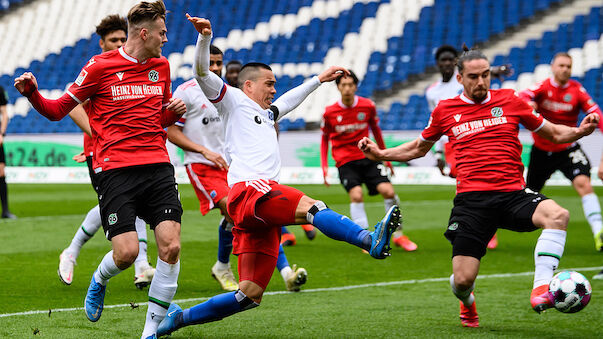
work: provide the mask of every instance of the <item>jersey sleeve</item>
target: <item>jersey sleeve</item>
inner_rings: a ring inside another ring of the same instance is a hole
[[[427,125],[421,134],[420,137],[422,140],[430,142],[436,142],[444,133],[441,124],[441,118],[440,120],[441,112],[441,106],[438,104],[431,114]]]
[[[525,102],[536,101],[542,90],[544,85],[544,82],[540,82],[518,93],[518,97],[525,101]]]
[[[183,114],[177,122],[175,122],[175,125],[180,127],[184,127],[187,117],[192,108],[191,102],[189,96],[188,96],[186,91],[179,86],[173,93],[173,97],[181,99],[185,104],[187,108],[186,112]]]
[[[514,96],[513,95],[514,103],[514,110],[518,112],[520,123],[532,132],[536,132],[541,129],[544,125],[545,119],[523,100]]]
[[[68,89],[66,92],[77,102],[81,104],[96,93],[99,83],[100,76],[103,69],[102,65],[92,57],[82,69],[73,84]]]
[[[580,87],[579,92],[579,102],[582,110],[587,114],[594,113],[598,113],[601,117],[601,110],[597,103],[593,100],[591,96],[589,95],[584,87]]]
[[[163,103],[164,105],[169,104],[169,102],[172,97],[172,88],[171,75],[169,63],[165,58],[164,66],[166,70],[165,71],[167,75],[167,78],[165,82]]]

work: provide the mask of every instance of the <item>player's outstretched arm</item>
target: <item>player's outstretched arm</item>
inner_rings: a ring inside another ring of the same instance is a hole
[[[433,142],[423,140],[419,137],[413,141],[391,148],[384,149],[380,149],[376,143],[367,137],[363,137],[358,143],[359,148],[367,158],[378,161],[381,160],[405,162],[414,159],[422,157],[431,149]]]
[[[14,84],[15,88],[24,96],[27,97],[32,105],[40,114],[53,121],[58,121],[67,115],[78,103],[71,96],[66,93],[57,100],[50,100],[43,97],[39,92],[36,78],[29,72],[27,72],[15,79]]]
[[[535,133],[555,143],[569,143],[577,140],[584,136],[591,134],[596,129],[599,122],[599,115],[595,113],[591,113],[583,119],[579,127],[571,127],[552,123],[547,121],[540,130]]]

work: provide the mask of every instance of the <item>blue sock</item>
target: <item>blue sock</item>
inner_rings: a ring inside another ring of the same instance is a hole
[[[223,218],[223,221],[219,227],[219,239],[218,256],[218,260],[222,263],[229,263],[229,258],[233,248],[232,243],[233,237],[232,232],[226,231],[225,226],[226,222]]]
[[[290,233],[286,227],[284,226],[282,226],[281,229],[281,233],[284,234],[288,234]]]
[[[240,305],[235,296],[236,292],[230,292],[217,295],[202,303],[194,306],[188,309],[183,310],[182,317],[182,322],[181,326],[188,326],[188,325],[205,323],[218,320],[238,312],[242,310]]]
[[[287,259],[284,253],[283,246],[281,245],[279,245],[279,251],[277,259],[276,268],[277,266],[278,271],[280,271],[284,268],[289,266],[288,260]]]
[[[357,246],[366,250],[370,249],[371,244],[370,231],[365,230],[350,219],[327,208],[325,208],[315,213],[312,223],[315,226],[324,234],[333,239],[347,242]]]

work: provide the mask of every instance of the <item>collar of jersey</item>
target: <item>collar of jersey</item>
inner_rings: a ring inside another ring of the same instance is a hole
[[[118,49],[118,50],[121,56],[127,60],[138,64],[138,63],[142,64],[146,63],[147,60],[141,62],[137,59],[131,56],[126,53],[123,46]]]
[[[568,87],[569,85],[569,79],[568,81],[565,85],[561,86],[557,83],[555,82],[554,78],[551,77],[550,80],[551,85],[556,88],[561,88],[563,89]]]
[[[354,97],[354,101],[352,105],[353,106],[346,106],[342,101],[342,99],[339,99],[338,102],[339,106],[343,108],[352,108],[356,107],[359,99],[358,100],[358,96],[356,96]]]
[[[463,92],[459,96],[461,100],[469,104],[474,104],[476,103],[472,100],[466,97]],[[479,104],[484,104],[488,103],[491,99],[491,94],[489,90],[486,99],[485,99]]]

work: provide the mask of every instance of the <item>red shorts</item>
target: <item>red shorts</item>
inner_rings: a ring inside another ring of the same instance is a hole
[[[249,280],[259,285],[265,290],[275,269],[277,261],[275,257],[261,253],[243,253],[238,256],[238,265],[239,281]]]
[[[212,209],[213,209],[220,200],[228,196],[230,190],[227,183],[227,171],[221,170],[213,166],[199,163],[187,164],[186,169],[188,176],[198,198],[200,205],[200,211],[204,216]]]
[[[234,221],[233,236],[233,253],[237,255],[244,253],[262,253],[276,258],[278,255],[281,232],[281,226],[295,224],[295,212],[300,200],[304,194],[300,191],[289,186],[281,185],[276,182],[263,179],[236,183],[229,193],[227,206],[229,214]]]

